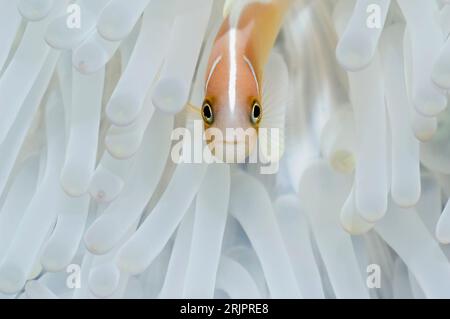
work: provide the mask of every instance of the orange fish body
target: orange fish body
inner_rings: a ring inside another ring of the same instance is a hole
[[[254,2],[237,9],[232,9],[224,21],[219,31],[212,49],[205,78],[205,98],[201,111],[206,131],[210,128],[216,128],[222,132],[224,139],[217,142],[237,144],[246,142],[242,138],[249,138],[253,147],[257,137],[259,124],[264,114],[264,107],[261,103],[262,97],[262,86],[264,69],[282,24],[285,13],[289,7],[291,0],[273,0],[266,3]],[[226,129],[245,129],[248,136],[227,136]],[[252,150],[248,149],[247,153]]]

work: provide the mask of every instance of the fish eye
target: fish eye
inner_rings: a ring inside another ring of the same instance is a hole
[[[260,105],[257,101],[254,101],[253,104],[251,114],[251,120],[253,124],[258,124],[261,119],[262,113],[262,109]]]
[[[211,105],[207,102],[204,102],[202,109],[202,116],[205,122],[210,125],[214,122],[214,118],[212,109]]]

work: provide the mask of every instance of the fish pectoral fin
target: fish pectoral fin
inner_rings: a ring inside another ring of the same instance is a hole
[[[193,130],[194,128],[195,121],[203,121],[200,108],[190,103],[187,103],[184,109],[185,113],[186,126],[189,130]]]
[[[200,115],[200,107],[198,107],[188,102],[185,106],[185,110],[188,112],[194,112],[192,113],[196,114]]]
[[[274,130],[273,128],[269,129],[263,129],[262,131],[260,127],[260,131],[258,135],[260,154],[264,157],[264,162],[268,162],[273,163],[279,162],[284,153],[284,129],[280,128]]]
[[[259,134],[259,141],[262,153],[266,160],[273,162],[279,161],[284,152],[284,142],[285,120],[286,111],[289,98],[289,76],[287,67],[281,55],[275,52],[272,52],[264,72],[263,91],[262,99],[263,109],[263,114],[260,125]]]

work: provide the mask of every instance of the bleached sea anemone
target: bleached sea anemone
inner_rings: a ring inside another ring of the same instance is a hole
[[[190,128],[187,105],[201,105],[208,57],[225,14],[244,2],[217,0],[0,0],[0,298],[450,298],[450,205],[446,203],[450,195],[450,126],[447,92],[450,88],[450,2],[441,0],[294,0],[285,18],[273,52],[282,64],[266,71],[265,77],[273,80],[271,96],[286,95],[284,133],[284,152],[276,174],[261,174],[261,164],[177,163],[173,162],[173,128]]]

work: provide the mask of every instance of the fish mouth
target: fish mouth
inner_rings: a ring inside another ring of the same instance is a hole
[[[235,145],[246,144],[245,142],[239,141],[230,141],[227,140],[223,141],[218,141],[215,143],[220,143],[228,145]]]
[[[208,146],[211,153],[218,161],[225,163],[246,163],[246,159],[252,154],[254,147],[253,143],[247,141],[231,140],[216,140],[208,143]]]

